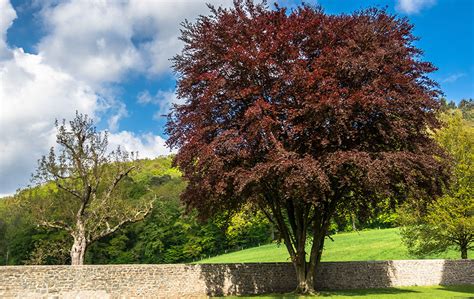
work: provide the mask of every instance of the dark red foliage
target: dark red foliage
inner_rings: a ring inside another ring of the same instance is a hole
[[[181,37],[185,44],[183,51],[173,59],[178,78],[178,96],[187,100],[184,105],[176,106],[170,115],[167,130],[169,136],[168,145],[180,149],[175,160],[189,183],[182,197],[188,207],[196,208],[205,216],[222,209],[233,209],[248,201],[258,204],[277,223],[279,213],[292,225],[285,241],[294,242],[295,260],[298,255],[298,226],[309,227],[316,221],[322,231],[337,207],[349,206],[362,210],[383,198],[402,199],[411,191],[433,197],[440,193],[442,184],[446,177],[446,169],[436,157],[444,154],[429,136],[427,131],[438,126],[435,116],[438,108],[436,83],[426,76],[436,68],[431,64],[420,60],[421,51],[413,45],[412,25],[381,10],[371,9],[349,15],[327,15],[319,8],[304,6],[290,12],[283,8],[269,9],[265,6],[237,1],[233,9],[211,9],[213,15],[200,17],[196,23],[185,22]]]

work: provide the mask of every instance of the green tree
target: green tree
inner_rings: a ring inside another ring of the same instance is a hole
[[[0,264],[5,265],[10,265],[21,264],[28,260],[30,254],[34,248],[35,244],[35,236],[40,230],[31,222],[31,218],[27,210],[22,208],[22,206],[16,197],[7,197],[0,199]]]
[[[458,107],[462,112],[463,114],[463,118],[471,122],[473,122],[474,120],[474,103],[473,99],[463,99],[459,102]]]
[[[452,157],[454,164],[452,181],[444,196],[437,201],[432,202],[425,208],[412,204],[400,210],[400,221],[403,226],[401,230],[402,238],[412,254],[420,256],[431,253],[442,252],[454,246],[461,252],[461,259],[467,259],[469,250],[473,248],[474,234],[474,125],[462,117],[463,113],[459,110],[451,110],[443,113],[440,118],[446,126],[435,132],[435,138],[439,143]]]
[[[271,224],[262,212],[255,209],[249,206],[245,206],[242,210],[232,215],[226,230],[226,235],[229,241],[228,242],[229,247],[235,248],[256,246],[261,243],[268,243],[272,241],[271,236],[272,228]]]

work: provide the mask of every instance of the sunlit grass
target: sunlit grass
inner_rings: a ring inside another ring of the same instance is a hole
[[[331,236],[335,240],[333,241],[326,239],[324,253],[323,251],[322,261],[354,261],[377,260],[391,260],[414,259],[415,257],[409,255],[404,245],[403,245],[397,227],[392,229],[368,230],[358,232],[342,233]],[[289,261],[289,256],[285,247],[283,244],[271,244],[258,247],[251,248],[198,261],[198,263],[221,263],[282,262]],[[457,259],[460,258],[460,253],[454,250],[445,253],[424,257],[429,258]],[[472,257],[472,250],[470,254]]]
[[[226,298],[288,298],[336,298],[341,299],[345,298],[390,299],[428,298],[474,298],[474,285],[464,285],[462,286],[439,286],[417,287],[400,287],[396,288],[374,289],[351,290],[341,291],[332,291],[322,292],[317,296],[298,296],[291,294],[278,294],[257,296],[225,297]]]

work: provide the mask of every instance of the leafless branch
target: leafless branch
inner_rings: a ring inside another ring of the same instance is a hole
[[[62,221],[51,221],[41,220],[39,223],[40,226],[49,227],[47,228],[63,229],[69,232],[73,231],[72,230],[72,228],[64,222]]]
[[[111,226],[109,222],[105,220],[105,224],[106,228],[95,236],[91,238],[91,242],[95,242],[93,241],[100,239],[113,233],[116,231],[125,224],[137,222],[144,219],[152,210],[153,208],[153,201],[150,201],[148,205],[142,210],[137,211],[134,215],[125,218],[118,222],[115,226]]]
[[[112,183],[109,187],[106,194],[103,199],[104,202],[108,200],[118,184],[122,179],[126,176],[134,169],[135,169],[135,166],[132,166],[130,167],[124,171],[123,171],[118,174],[117,175]]]
[[[82,200],[82,198],[77,192],[77,191],[70,189],[62,185],[61,183],[57,182],[56,183],[57,187],[69,193],[79,199]]]

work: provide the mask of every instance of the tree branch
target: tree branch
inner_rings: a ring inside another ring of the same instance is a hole
[[[80,178],[82,179],[84,186],[87,186],[88,184],[88,180],[86,170],[85,170],[80,158],[78,155],[78,154],[74,148],[69,144],[66,142],[62,142],[61,144],[65,147],[71,151],[71,156],[74,161],[76,164],[77,168],[79,171]]]
[[[106,228],[106,229],[99,233],[95,236],[91,238],[91,243],[95,241],[111,234],[118,230],[119,228],[128,223],[132,223],[137,222],[144,219],[152,210],[153,208],[153,201],[151,201],[148,206],[144,209],[136,212],[134,215],[121,220],[119,223],[114,226],[111,227],[108,221],[105,222]]]
[[[72,230],[72,228],[64,222],[62,221],[51,221],[41,220],[38,225],[50,228],[61,229],[63,229],[69,232],[73,231]]]
[[[285,223],[284,222],[283,216],[281,213],[281,209],[279,208],[278,199],[276,199],[273,201],[269,198],[268,197],[267,201],[271,209],[273,214],[275,217],[276,223],[279,230],[282,235],[285,244],[292,260],[296,259],[295,258],[295,251],[294,246],[295,242],[291,237]],[[272,202],[274,202],[275,206],[272,205]]]
[[[103,199],[103,202],[106,202],[110,197],[112,193],[120,181],[126,176],[134,169],[137,168],[134,166],[132,166],[130,167],[124,171],[120,172],[115,178],[113,182],[109,187]]]
[[[81,200],[82,200],[82,197],[74,190],[72,190],[64,186],[60,183],[57,180],[56,183],[57,187],[71,194]]]
[[[271,223],[275,225],[276,225],[275,221],[271,215],[265,208],[264,204],[262,204],[259,200],[258,205],[260,209],[264,214],[266,217],[270,222]]]

